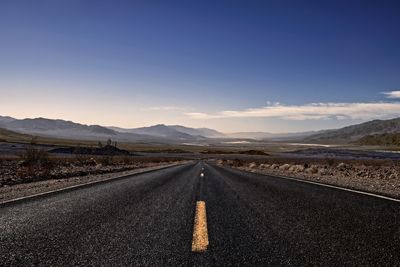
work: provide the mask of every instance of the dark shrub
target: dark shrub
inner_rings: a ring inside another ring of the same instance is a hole
[[[49,157],[47,151],[37,148],[32,145],[26,147],[25,151],[19,155],[21,160],[20,165],[20,169],[17,173],[22,177],[27,177],[36,178],[40,176],[46,177],[49,176],[51,171],[54,167],[54,163]]]

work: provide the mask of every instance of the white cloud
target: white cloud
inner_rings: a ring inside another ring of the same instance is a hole
[[[187,109],[183,107],[173,106],[156,106],[154,107],[150,107],[149,110],[156,110],[173,111],[177,111],[182,110],[180,111]]]
[[[396,90],[398,91],[383,92],[384,96],[385,94],[387,98],[391,98],[394,99],[400,98],[400,90]]]
[[[365,120],[391,117],[396,116],[400,116],[400,102],[374,102],[370,103],[313,103],[302,105],[287,105],[276,103],[259,108],[253,108],[242,110],[228,110],[215,113],[184,113],[194,119],[232,118],[279,118],[289,120],[304,120],[349,119],[360,119]]]

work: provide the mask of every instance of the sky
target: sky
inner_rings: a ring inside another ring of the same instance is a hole
[[[166,1],[24,0],[0,0],[0,114],[20,118],[41,117],[70,120],[81,123],[131,128],[159,124],[179,124],[191,127],[209,127],[225,132],[259,131],[276,132],[296,132],[340,127],[375,119],[400,117],[400,1],[286,1]]]

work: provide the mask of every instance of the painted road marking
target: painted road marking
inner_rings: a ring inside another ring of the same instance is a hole
[[[209,244],[207,226],[206,209],[206,205],[204,201],[197,201],[196,204],[196,211],[194,223],[193,237],[192,244],[192,252],[204,252],[206,251]]]

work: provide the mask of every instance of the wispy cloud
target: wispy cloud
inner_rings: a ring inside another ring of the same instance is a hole
[[[278,103],[272,104],[259,108],[252,108],[241,110],[228,110],[215,113],[184,113],[194,119],[232,118],[257,118],[261,117],[268,118],[279,118],[289,120],[315,120],[338,119],[361,119],[366,120],[370,119],[385,118],[400,115],[400,102],[374,102],[370,103],[313,103],[301,105],[286,105]]]
[[[171,106],[153,106],[155,107],[150,107],[149,110],[156,110],[173,111],[182,111],[187,109],[185,107]]]
[[[396,91],[383,92],[384,95],[388,98],[390,98],[395,99],[400,98],[400,90],[394,90]]]

